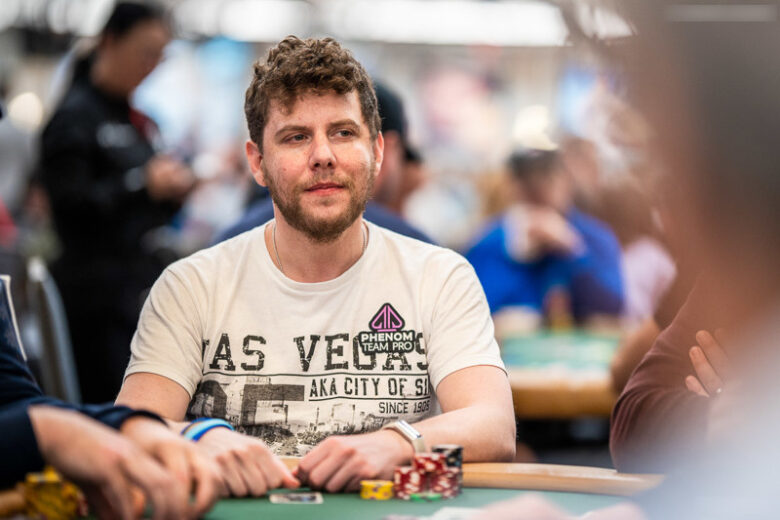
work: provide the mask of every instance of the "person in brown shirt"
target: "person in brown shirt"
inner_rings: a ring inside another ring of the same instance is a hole
[[[690,390],[686,385],[686,379],[696,372],[690,358],[690,349],[697,344],[697,332],[702,331],[713,331],[722,325],[722,320],[704,306],[712,291],[712,282],[701,275],[670,325],[661,332],[648,352],[631,375],[613,410],[611,421],[610,448],[615,467],[622,472],[664,472],[670,460],[674,459],[670,451],[693,449],[705,429],[709,405],[709,399]]]

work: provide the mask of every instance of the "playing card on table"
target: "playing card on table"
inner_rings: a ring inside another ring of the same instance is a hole
[[[322,494],[318,492],[290,492],[288,493],[274,493],[269,495],[270,502],[274,504],[319,504],[323,502]]]
[[[467,508],[445,507],[436,511],[430,518],[430,520],[465,520],[475,515],[479,510],[475,508]]]

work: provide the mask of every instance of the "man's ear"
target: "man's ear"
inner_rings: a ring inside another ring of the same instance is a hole
[[[373,144],[374,159],[376,166],[376,171],[379,172],[381,168],[384,156],[384,136],[380,130]]]
[[[256,143],[251,140],[247,140],[245,144],[245,152],[250,169],[255,180],[259,185],[265,187],[266,185],[262,165],[263,155]]]

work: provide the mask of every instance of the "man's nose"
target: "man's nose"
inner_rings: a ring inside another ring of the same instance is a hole
[[[314,136],[312,149],[310,157],[310,167],[313,169],[329,169],[335,167],[336,159],[331,144],[326,136]]]

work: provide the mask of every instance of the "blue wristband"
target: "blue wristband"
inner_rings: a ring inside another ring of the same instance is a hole
[[[187,424],[180,432],[180,435],[184,435],[186,431],[190,429],[191,427],[197,423],[205,421],[210,419],[212,418],[206,417],[203,417],[196,419]]]
[[[184,437],[196,442],[209,431],[215,428],[225,427],[234,432],[234,427],[228,422],[222,419],[212,418],[200,418],[190,423],[181,433]]]

